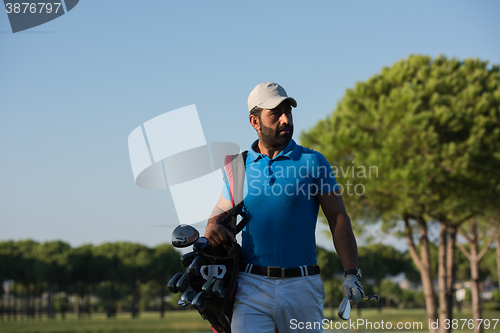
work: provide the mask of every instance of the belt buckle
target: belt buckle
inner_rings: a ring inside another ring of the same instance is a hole
[[[278,266],[268,266],[267,269],[267,277],[271,279],[284,278],[285,276],[285,268],[281,268]],[[270,276],[271,272],[271,269],[280,269],[281,271],[280,277],[276,277]]]

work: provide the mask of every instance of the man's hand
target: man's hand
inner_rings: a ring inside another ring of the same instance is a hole
[[[216,223],[212,223],[207,225],[204,236],[208,239],[212,246],[217,246],[227,241],[236,242],[236,239],[232,233],[225,227]]]
[[[355,275],[347,275],[344,282],[343,283],[342,288],[344,292],[345,296],[349,298],[352,305],[354,305],[358,303],[362,300],[365,295],[365,294],[361,285],[360,279]]]
[[[227,212],[232,206],[230,201],[224,198],[225,197],[221,194],[220,198],[208,220],[208,223],[206,227],[204,236],[208,239],[212,246],[218,246],[224,242],[229,241],[236,242],[234,235],[226,228],[220,224],[224,218],[228,216]]]

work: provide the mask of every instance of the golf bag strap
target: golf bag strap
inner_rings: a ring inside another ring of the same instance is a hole
[[[233,206],[228,212],[231,220],[228,226],[229,228],[235,235],[241,231],[247,223],[248,221],[246,214],[242,211],[243,203],[243,197],[245,173],[246,169],[245,163],[248,150],[235,155],[227,155],[224,163],[228,179],[230,189],[231,203]],[[237,215],[242,215],[242,220],[236,226],[236,219]]]

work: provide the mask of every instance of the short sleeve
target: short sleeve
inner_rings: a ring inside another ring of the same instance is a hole
[[[314,152],[315,160],[313,172],[314,179],[318,189],[318,193],[325,194],[339,190],[335,175],[332,168],[324,156],[318,152]]]

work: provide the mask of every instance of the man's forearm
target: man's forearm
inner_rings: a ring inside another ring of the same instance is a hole
[[[224,210],[216,206],[213,211],[208,220],[207,225],[207,226],[213,224],[220,224],[223,219],[228,216],[228,213]]]
[[[337,252],[345,270],[358,268],[358,256],[357,245],[356,240],[353,233],[349,217],[345,214],[339,214],[336,219],[335,223],[330,223],[330,228],[333,236],[333,240],[335,248]]]

